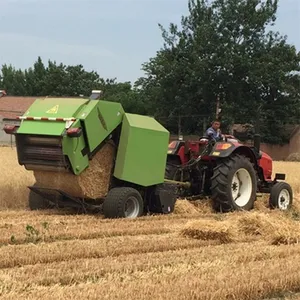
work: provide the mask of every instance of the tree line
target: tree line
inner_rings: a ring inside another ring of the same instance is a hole
[[[87,72],[82,65],[68,66],[50,61],[45,65],[39,57],[31,68],[24,70],[16,69],[12,66],[3,64],[0,75],[0,87],[7,90],[8,94],[27,96],[70,96],[89,95],[92,89],[103,89],[105,100],[121,102],[127,112],[152,115],[162,122],[172,133],[177,133],[179,127],[184,134],[199,134],[203,130],[202,125],[206,125],[216,116],[217,98],[221,109],[220,116],[225,130],[234,123],[248,123],[253,125],[255,131],[261,133],[263,141],[276,144],[285,142],[289,139],[284,129],[286,124],[297,124],[300,119],[300,54],[295,47],[287,42],[287,37],[271,30],[275,23],[279,0],[216,0],[208,2],[207,0],[187,0],[189,13],[181,18],[180,26],[171,22],[168,29],[159,24],[162,33],[163,45],[156,54],[141,66],[145,75],[137,80],[133,85],[129,82],[118,82],[114,79],[103,79],[95,71]]]

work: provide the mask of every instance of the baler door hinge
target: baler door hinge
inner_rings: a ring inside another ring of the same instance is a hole
[[[106,123],[103,117],[103,116],[100,111],[98,107],[97,109],[98,113],[98,117],[103,127],[106,131],[108,130],[107,127]]]

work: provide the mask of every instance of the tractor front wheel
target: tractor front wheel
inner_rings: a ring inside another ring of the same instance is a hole
[[[211,185],[212,199],[214,204],[214,208],[218,211],[224,212],[228,212],[236,210],[250,210],[253,208],[256,197],[256,191],[257,183],[255,171],[249,159],[241,155],[235,154],[230,157],[221,161],[214,170]]]
[[[277,208],[284,211],[289,209],[292,205],[293,199],[293,194],[291,186],[288,183],[284,182],[278,182],[272,187],[269,200],[269,204],[271,209],[275,209]]]
[[[128,187],[118,187],[110,190],[104,201],[103,206],[103,213],[106,218],[135,218],[139,217],[143,214],[144,210],[143,199],[140,193],[136,189]]]

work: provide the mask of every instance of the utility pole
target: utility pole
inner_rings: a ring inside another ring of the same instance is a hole
[[[205,117],[203,117],[203,134],[202,134],[204,137],[207,127],[207,118]]]
[[[218,93],[217,97],[216,110],[216,119],[220,118],[219,117],[220,107],[220,97]]]
[[[181,121],[181,115],[179,115],[178,118],[178,136],[180,140],[182,137]]]

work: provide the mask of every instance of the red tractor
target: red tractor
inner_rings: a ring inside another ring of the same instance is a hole
[[[179,139],[169,143],[166,171],[165,177],[167,181],[172,182],[178,186],[177,191],[177,196],[193,199],[203,196],[210,196],[213,202],[214,209],[219,212],[228,212],[236,210],[251,210],[257,197],[257,193],[264,193],[269,194],[269,202],[270,208],[278,208],[285,211],[291,207],[293,199],[293,194],[291,186],[287,183],[279,180],[285,180],[285,174],[280,174],[276,173],[274,179],[272,179],[272,158],[267,154],[260,150],[260,135],[254,135],[254,146],[248,146],[243,144],[233,136],[229,135],[224,135],[222,140],[217,141],[209,137],[201,137],[197,140],[184,141]]]

